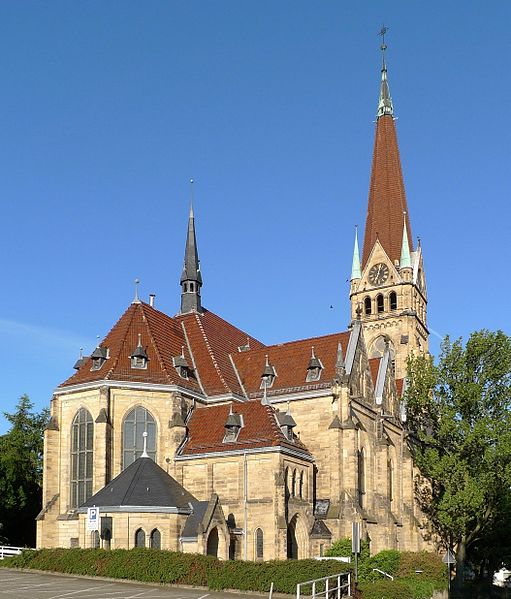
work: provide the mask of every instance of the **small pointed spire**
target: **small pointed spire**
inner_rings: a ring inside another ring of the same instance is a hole
[[[361,278],[361,269],[359,249],[358,238],[358,227],[356,224],[355,229],[355,238],[353,256],[351,277],[351,281]]]
[[[382,38],[382,43],[380,47],[382,54],[382,61],[381,78],[380,93],[377,114],[377,118],[386,115],[393,115],[393,105],[387,78],[387,69],[385,59],[385,53],[387,46],[385,43],[385,35],[389,29],[383,25],[379,33]]]
[[[195,227],[194,212],[193,207],[194,183],[193,179],[189,181],[191,185],[190,200],[190,209],[189,213],[187,237],[186,241],[184,263],[180,283],[182,288],[181,301],[181,313],[183,314],[195,311],[202,312],[201,298],[200,291],[202,284],[202,279],[198,254]]]
[[[139,285],[140,281],[137,277],[134,282],[135,284],[135,291],[134,298],[132,302],[132,304],[139,304],[141,303],[139,297]]]
[[[147,439],[148,435],[147,431],[144,431],[143,434],[143,449],[142,453],[140,457],[143,458],[149,458],[149,456],[147,452]]]
[[[83,354],[83,347],[80,347],[79,353],[79,357],[75,363],[73,367],[74,369],[79,370],[80,368],[83,364],[85,360]]]
[[[400,260],[400,268],[411,268],[411,257],[409,244],[407,231],[406,220],[406,212],[403,212],[403,229],[402,244]]]

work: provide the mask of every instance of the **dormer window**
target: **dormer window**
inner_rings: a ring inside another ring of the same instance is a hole
[[[232,443],[237,441],[240,431],[244,425],[242,416],[238,414],[233,412],[232,406],[231,404],[230,411],[225,425],[225,432],[223,442],[226,443]]]
[[[184,347],[183,345],[181,355],[173,357],[173,364],[180,377],[184,379],[188,380],[191,372],[189,365],[185,357],[184,352]]]
[[[101,369],[106,360],[109,356],[109,352],[108,348],[103,348],[99,344],[91,355],[92,364],[91,371],[95,371]]]
[[[132,355],[130,356],[131,360],[131,368],[136,369],[146,369],[147,367],[148,357],[146,352],[142,345],[141,340],[141,333],[138,336],[138,343],[136,348]]]
[[[309,363],[307,367],[306,382],[318,381],[321,376],[321,372],[323,368],[321,361],[316,357],[314,347],[312,347],[311,356]]]
[[[288,441],[294,441],[293,429],[297,425],[290,413],[288,405],[288,409],[286,413],[276,412],[277,421],[280,427],[282,432]]]
[[[273,366],[269,362],[268,355],[266,355],[266,360],[261,377],[261,383],[260,388],[265,389],[270,388],[273,384],[274,380],[276,376],[276,372]]]

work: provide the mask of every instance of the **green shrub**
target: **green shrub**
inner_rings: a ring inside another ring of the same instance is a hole
[[[267,593],[272,581],[276,592],[295,594],[298,583],[335,574],[349,570],[350,566],[336,561],[298,560],[259,562],[229,561],[220,561],[213,557],[194,554],[187,554],[148,549],[116,550],[109,551],[98,549],[45,549],[40,551],[25,552],[21,555],[5,560],[0,565],[11,567],[26,568],[94,576],[95,575],[146,582],[173,583],[207,587],[213,590],[221,590],[227,588]]]
[[[366,582],[371,582],[383,579],[382,578],[382,573],[372,571],[375,568],[393,576],[396,574],[400,566],[401,553],[396,550],[385,550],[361,562],[359,569],[359,580]]]
[[[349,557],[353,558],[352,549],[352,541],[348,536],[335,541],[325,553],[325,557]],[[361,540],[361,551],[359,555],[359,560],[362,561],[370,557],[369,544],[367,540]]]
[[[361,583],[359,587],[362,593],[363,599],[412,599],[413,596],[409,587],[404,581],[387,579],[374,582]]]

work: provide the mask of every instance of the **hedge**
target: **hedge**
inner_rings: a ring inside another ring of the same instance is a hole
[[[258,562],[232,561],[221,561],[211,556],[171,552],[160,550],[138,548],[129,550],[75,549],[44,549],[36,551],[25,551],[21,555],[5,559],[0,565],[4,567],[28,568],[40,570],[82,575],[99,576],[148,582],[181,584],[207,587],[212,590],[220,590],[228,588],[267,593],[274,581],[274,591],[291,594],[295,593],[297,584],[304,581],[349,571],[350,566],[336,561],[298,560]]]

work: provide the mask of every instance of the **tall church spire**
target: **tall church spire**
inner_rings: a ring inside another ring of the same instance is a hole
[[[385,58],[386,45],[383,40],[381,47],[382,51],[382,74],[376,124],[376,129],[365,231],[362,260],[362,267],[364,268],[377,239],[393,263],[399,263],[402,248],[403,220],[403,213],[406,213],[406,227],[408,240],[412,239],[410,223],[401,166],[395,125],[393,115],[393,107],[387,77],[387,68]],[[383,38],[387,30],[384,26],[380,32]],[[412,251],[410,244],[408,249]]]
[[[181,299],[181,312],[182,314],[194,311],[198,312],[202,312],[201,297],[200,292],[202,284],[202,279],[198,254],[195,229],[195,224],[193,206],[193,180],[191,180],[191,197],[187,236],[183,269],[180,281],[182,290]]]

